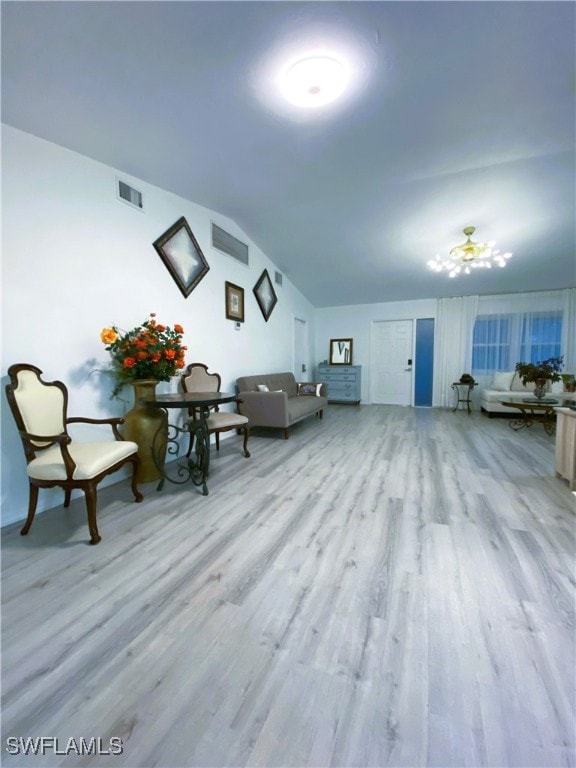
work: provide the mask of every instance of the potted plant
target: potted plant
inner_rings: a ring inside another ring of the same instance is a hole
[[[558,356],[534,363],[517,362],[514,370],[518,373],[523,384],[531,383],[535,383],[534,395],[540,398],[544,396],[546,385],[548,381],[552,382],[561,380],[560,369],[561,371],[563,363],[563,356]]]
[[[150,313],[149,317],[142,324],[127,332],[121,332],[117,326],[106,327],[102,330],[100,337],[111,357],[110,371],[116,381],[111,396],[115,397],[126,383],[142,380],[168,381],[178,373],[185,365],[184,359],[187,348],[182,342],[183,328],[178,323],[171,327],[160,324],[156,321],[156,313]]]
[[[564,386],[564,392],[576,392],[576,377],[572,374],[561,374],[561,378],[563,382]]]

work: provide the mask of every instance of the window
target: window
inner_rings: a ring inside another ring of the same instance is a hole
[[[493,315],[489,316],[478,316],[475,322],[473,338],[472,370],[476,373],[494,371],[505,371],[511,369],[510,356],[510,340],[511,316]]]
[[[553,357],[561,356],[562,313],[557,312],[531,314],[525,317],[522,327],[519,360],[534,363]]]
[[[518,361],[535,362],[561,355],[562,311],[547,311],[522,314],[490,315],[479,315],[475,322],[473,338],[472,372],[478,375],[498,371],[512,371]]]

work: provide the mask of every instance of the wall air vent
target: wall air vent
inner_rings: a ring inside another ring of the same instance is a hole
[[[283,279],[283,275],[279,272],[275,270],[275,284],[279,286],[282,286]]]
[[[142,193],[119,179],[117,179],[117,198],[140,210],[143,210],[143,198]]]
[[[246,265],[249,265],[249,251],[248,246],[212,222],[212,246],[220,251]]]

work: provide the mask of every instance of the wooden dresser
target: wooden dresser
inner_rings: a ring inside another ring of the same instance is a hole
[[[570,490],[576,490],[576,411],[566,408],[555,408],[557,417],[556,430],[555,457],[555,467],[556,477],[561,477],[567,479],[570,486]]]
[[[328,403],[346,403],[358,405],[361,399],[361,366],[355,366],[337,365],[333,366],[327,365],[319,365],[317,369],[316,381],[326,384],[328,391]]]

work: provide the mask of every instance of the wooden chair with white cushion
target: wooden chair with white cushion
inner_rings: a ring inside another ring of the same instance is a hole
[[[24,447],[29,481],[29,503],[27,520],[21,531],[22,536],[27,534],[35,516],[39,488],[62,487],[65,494],[64,506],[69,507],[72,489],[81,489],[85,496],[91,545],[101,541],[96,522],[97,485],[103,478],[128,464],[132,465],[131,489],[137,502],[144,498],[137,488],[138,448],[137,443],[123,440],[118,428],[124,418],[97,419],[67,416],[68,394],[66,386],[61,381],[45,382],[41,379],[42,370],[30,364],[14,364],[7,370],[11,383],[5,386],[7,398]],[[110,424],[115,439],[95,442],[75,442],[68,433],[67,426],[75,423]]]
[[[248,418],[238,413],[227,411],[220,411],[216,404],[212,409],[206,421],[209,433],[215,435],[216,448],[219,452],[219,434],[226,431],[235,430],[244,433],[243,450],[246,458],[251,457],[247,447],[250,432]],[[221,381],[220,375],[216,373],[208,373],[208,367],[201,363],[193,363],[188,365],[181,379],[184,391],[192,393],[211,393],[220,391]],[[191,408],[189,412],[190,419],[197,420],[199,416],[197,409]],[[187,455],[191,454],[193,443],[193,432],[190,432],[190,444]]]

